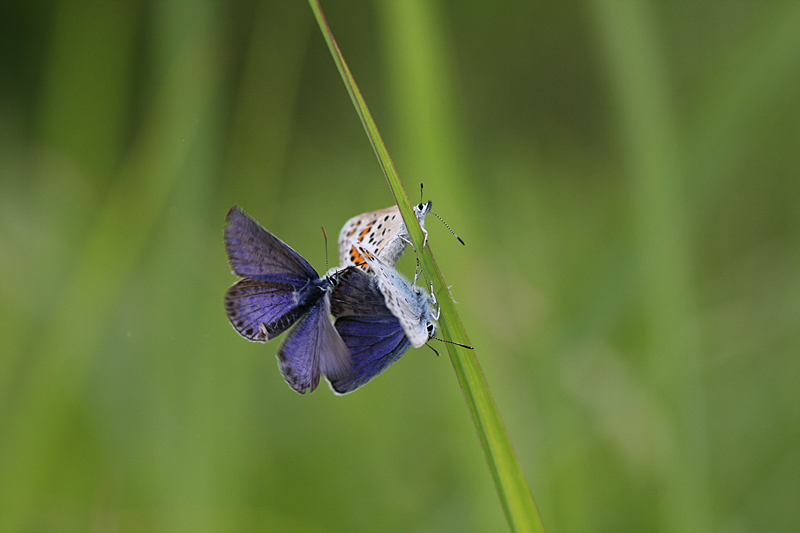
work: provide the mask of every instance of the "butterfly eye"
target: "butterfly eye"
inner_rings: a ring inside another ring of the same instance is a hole
[[[427,329],[427,330],[430,335],[433,331],[434,327],[432,324],[428,324]]]

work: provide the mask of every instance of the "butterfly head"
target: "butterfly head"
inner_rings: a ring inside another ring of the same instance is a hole
[[[424,220],[427,214],[431,211],[432,207],[432,201],[428,201],[426,204],[421,202],[413,208],[416,216],[422,226],[424,227]]]
[[[437,329],[437,324],[431,320],[429,319],[426,325],[427,335],[428,333],[428,339],[432,338],[435,336]]]

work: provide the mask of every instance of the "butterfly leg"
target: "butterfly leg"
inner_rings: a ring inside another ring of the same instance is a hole
[[[423,251],[427,244],[428,236],[428,232],[425,228],[421,228],[424,236],[423,245]],[[407,244],[412,246],[413,248],[413,244],[411,240],[406,238],[402,236],[399,237]]]
[[[407,244],[411,246],[415,254],[416,258],[416,264],[414,280],[413,284],[416,285],[418,279],[421,272],[420,267],[420,261],[419,256],[414,245],[412,241],[402,236],[399,237]],[[425,235],[427,241],[427,233],[424,229]]]
[[[430,284],[431,290],[431,305],[436,308],[435,315],[432,315],[434,320],[438,320],[440,315],[441,309],[440,305],[437,305],[437,302],[434,290],[433,289],[433,285],[432,280]]]

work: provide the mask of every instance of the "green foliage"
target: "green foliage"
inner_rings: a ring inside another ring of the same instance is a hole
[[[457,340],[461,317],[548,531],[793,531],[800,520],[798,508],[800,372],[800,183],[799,108],[800,10],[796,3],[716,2],[631,3],[437,2],[322,2],[328,19],[415,202],[417,183],[424,182],[426,198],[468,244],[462,248],[434,218],[427,220],[434,256],[421,255],[440,299],[450,301],[435,266],[444,271],[459,313],[443,316],[443,334]],[[221,299],[233,281],[222,244],[223,217],[232,204],[240,205],[323,271],[325,262],[320,225],[334,235],[349,216],[394,204],[306,2],[121,2],[5,2],[0,7],[0,515],[0,531],[502,531],[507,523],[450,364],[426,349],[411,350],[387,372],[355,394],[337,398],[323,388],[301,397],[284,385],[273,356],[278,344],[245,343],[227,324]],[[412,273],[415,259],[408,253],[399,268]]]

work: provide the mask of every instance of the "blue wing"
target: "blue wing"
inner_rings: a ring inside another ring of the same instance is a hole
[[[338,318],[335,323],[336,329],[351,353],[351,372],[337,379],[329,379],[331,387],[336,393],[345,394],[354,391],[374,378],[398,360],[411,346],[397,318],[393,316],[375,317],[357,317],[352,316]]]
[[[318,385],[321,373],[330,379],[337,379],[351,372],[350,351],[334,328],[329,317],[330,312],[327,298],[322,298],[309,310],[307,314],[289,333],[279,348],[277,355],[280,369],[285,379],[292,389],[302,394],[308,389],[312,392]]]
[[[328,375],[328,379],[334,392],[341,394],[351,392],[364,385],[398,360],[411,346],[399,321],[386,306],[384,298],[377,286],[373,277],[356,268],[350,268],[337,273],[337,284],[331,295],[331,310],[336,319],[335,327],[344,342],[351,352],[351,371],[346,375],[333,379]]]
[[[331,323],[329,295],[332,286],[330,277],[320,278],[307,261],[237,207],[232,207],[227,216],[230,225],[225,228],[225,242],[230,264],[236,274],[244,278],[232,286],[226,294],[226,312],[235,330],[250,341],[266,342],[286,330],[299,320],[284,340],[277,353],[280,369],[287,383],[299,393],[316,389],[321,373],[333,380],[351,373],[350,352]]]
[[[229,211],[226,218],[230,224],[225,229],[225,242],[230,264],[234,272],[241,277],[281,283],[302,287],[311,280],[317,280],[319,276],[310,264],[295,251],[261,226],[238,207],[234,206]]]
[[[304,293],[292,286],[274,282],[251,279],[243,279],[236,283],[227,291],[225,299],[226,311],[230,321],[236,331],[246,339],[257,342],[266,342],[286,330],[308,310],[315,302],[301,302],[300,295]],[[313,300],[313,298],[305,298],[301,300]]]

